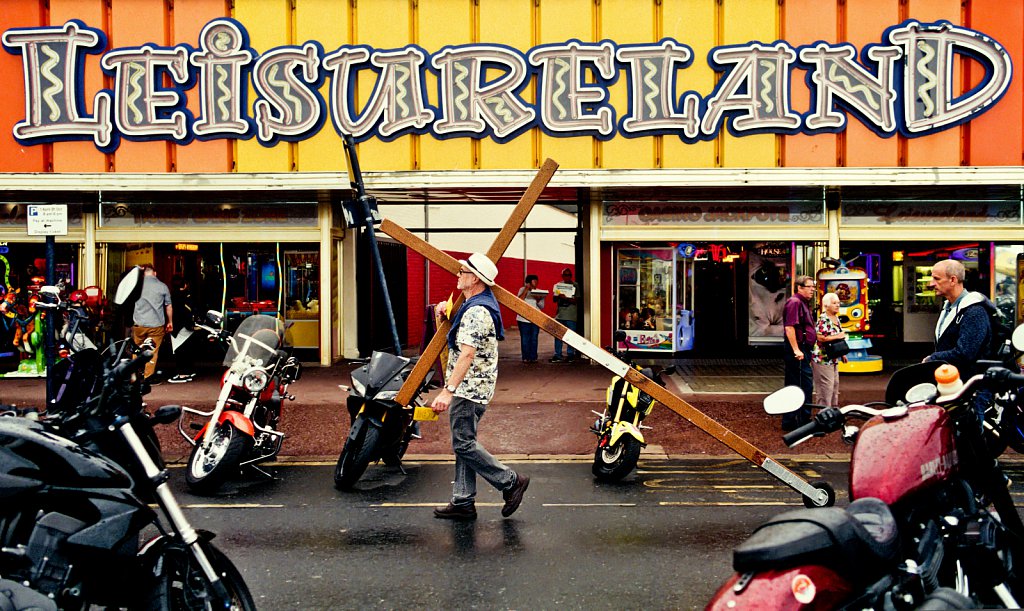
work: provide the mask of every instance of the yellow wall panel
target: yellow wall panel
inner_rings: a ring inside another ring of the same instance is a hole
[[[347,3],[334,0],[298,0],[295,12],[295,44],[300,45],[308,41],[317,41],[323,46],[325,54],[329,54],[350,41],[350,21]],[[343,140],[334,128],[330,118],[330,81],[326,80],[320,92],[327,104],[324,109],[326,116],[323,125],[318,133],[295,144],[296,166],[299,171],[343,171],[346,167]]]
[[[470,0],[419,0],[417,13],[419,44],[429,54],[433,54],[445,46],[473,43],[471,5]],[[420,169],[427,170],[472,169],[474,165],[473,139],[459,138],[440,140],[427,134],[420,137]],[[437,103],[438,79],[434,73],[428,72],[425,81],[428,98],[433,104]]]
[[[603,0],[600,6],[600,38],[613,40],[617,45],[656,42],[659,38],[656,30],[655,7],[654,0]],[[647,168],[656,167],[657,139],[652,136],[637,138],[625,138],[617,134],[614,138],[601,144],[602,168]],[[623,71],[619,71],[619,80],[610,90],[610,102],[616,113],[616,124],[628,110],[628,80]]]
[[[927,167],[936,166],[958,166],[960,162],[963,127],[955,127],[927,136],[907,139],[907,165]],[[961,25],[960,11],[961,5],[959,0],[909,0],[909,16],[922,22],[930,22],[945,19],[956,25]],[[954,79],[959,79],[962,72],[958,69],[954,69]]]
[[[575,38],[583,42],[593,42],[592,20],[594,5],[590,0],[559,0],[555,2],[541,2],[539,8],[540,38],[536,44],[559,43]],[[589,136],[565,138],[540,134],[540,158],[551,158],[557,161],[562,168],[593,168],[595,164],[594,145],[594,138]]]
[[[489,0],[479,5],[479,41],[485,43],[504,44],[524,54],[533,46],[532,27],[532,3],[519,0]],[[534,138],[532,132],[526,132],[502,145],[489,138],[480,140],[480,156],[479,165],[481,169],[531,168],[536,166],[533,142]],[[530,105],[536,101],[536,89],[533,79],[520,95]]]
[[[365,44],[377,49],[398,49],[414,42],[409,0],[374,0],[356,3],[355,44]],[[404,136],[387,143],[375,137],[360,144],[358,150],[360,162],[363,168],[384,171],[390,170],[401,171],[415,169],[414,143],[412,136]],[[364,107],[372,92],[376,79],[371,70],[361,72],[356,97],[359,111]]]
[[[717,44],[716,19],[716,0],[686,0],[678,2],[662,2],[661,7],[662,37],[669,37],[689,46],[694,51],[694,60],[690,67],[682,71],[677,82],[676,99],[686,91],[694,91],[706,97],[712,90],[716,82],[716,75],[707,62],[708,51]],[[716,145],[712,140],[688,144],[676,136],[664,136],[662,143],[662,168],[701,168],[714,167],[716,162]]]
[[[740,44],[755,41],[759,41],[768,44],[776,40],[778,36],[777,17],[777,3],[773,0],[723,0],[721,22],[723,26],[723,37],[720,45]],[[773,134],[748,135],[738,138],[731,135],[724,126],[720,131],[721,145],[721,155],[720,164],[724,167],[772,167],[776,165],[777,151],[777,136]]]
[[[235,18],[243,24],[249,32],[250,44],[257,54],[261,54],[274,47],[291,44],[291,17],[290,2],[286,0],[246,0],[235,4]],[[238,172],[286,172],[291,170],[290,144],[282,142],[271,148],[263,146],[254,137],[249,140],[238,140],[236,151],[236,167]],[[255,89],[249,84],[246,112],[253,116],[253,103],[256,98]]]

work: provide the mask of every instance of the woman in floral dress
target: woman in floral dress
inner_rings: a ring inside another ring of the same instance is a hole
[[[834,293],[826,293],[822,298],[822,311],[816,324],[817,343],[812,352],[812,366],[815,401],[818,405],[829,407],[839,407],[839,381],[838,362],[848,360],[844,355],[841,359],[830,359],[825,356],[820,347],[821,343],[846,338],[847,334],[842,330],[838,316],[840,301],[838,296]]]

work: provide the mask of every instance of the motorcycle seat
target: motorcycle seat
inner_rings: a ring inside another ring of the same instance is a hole
[[[790,511],[775,517],[756,529],[750,537],[734,550],[733,567],[737,572],[744,573],[784,569],[802,565],[819,565],[831,568],[859,583],[866,583],[875,579],[893,565],[897,559],[898,537],[896,522],[886,503],[874,498],[863,498],[853,502],[848,508],[819,508]]]

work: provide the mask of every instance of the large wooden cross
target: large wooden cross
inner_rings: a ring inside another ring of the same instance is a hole
[[[623,378],[731,449],[777,478],[818,505],[825,505],[828,495],[824,490],[815,487],[744,439],[638,371],[498,285],[490,287],[499,302],[615,374]],[[549,158],[542,167],[487,253],[488,258],[495,262],[501,257],[558,165]],[[407,406],[445,346],[450,324],[444,320],[403,385],[395,401]],[[461,264],[454,258],[388,219],[383,220],[380,230],[454,275],[458,274]],[[461,306],[464,298],[460,295],[453,307],[453,311]]]

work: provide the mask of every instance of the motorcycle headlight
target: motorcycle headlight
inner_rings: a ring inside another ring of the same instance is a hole
[[[382,391],[377,394],[374,398],[376,400],[393,400],[397,395],[399,391],[397,390],[391,390],[389,391]]]
[[[365,396],[366,389],[365,385],[354,377],[351,377],[352,386],[357,392],[361,396]]]
[[[269,377],[266,371],[262,369],[254,368],[245,373],[242,380],[244,388],[251,393],[256,393],[261,391],[268,385]]]

